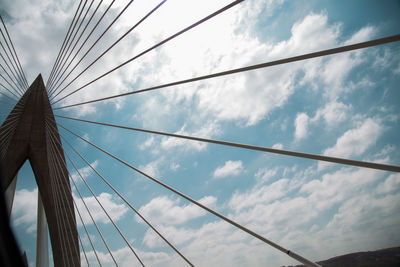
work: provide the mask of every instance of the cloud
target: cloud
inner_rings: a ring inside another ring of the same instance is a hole
[[[239,266],[248,265],[255,266],[262,265],[266,262],[270,263],[275,261],[276,257],[276,253],[272,252],[265,245],[259,242],[255,242],[244,233],[235,229],[230,225],[222,221],[217,221],[206,223],[197,228],[188,228],[168,227],[163,229],[172,243],[183,247],[183,252],[195,265],[204,266]],[[178,263],[172,263],[170,266],[176,265]]]
[[[188,40],[176,40],[173,46],[166,46],[160,53],[169,64],[169,68],[164,68],[159,71],[153,70],[142,79],[149,80],[153,84],[166,79],[171,81],[239,67],[270,60],[337,46],[340,32],[338,25],[329,26],[326,14],[311,14],[300,20],[292,27],[290,39],[275,43],[262,43],[254,36],[240,30],[245,20],[249,28],[253,28],[251,15],[254,11],[254,3],[224,15],[224,24],[206,24],[198,29],[198,34],[219,33],[213,36],[212,49],[206,39],[196,39],[196,45],[192,45]],[[185,85],[163,91],[162,96],[149,98],[144,101],[145,109],[171,111],[175,104],[188,105],[197,110],[218,121],[232,121],[248,126],[256,124],[274,110],[283,106],[294,92],[296,74],[303,70],[303,64],[294,63],[283,67],[275,67],[264,70],[252,71],[230,77],[214,79],[188,86]],[[190,50],[191,56],[181,55],[187,46],[196,48],[197,55],[201,55],[201,59],[193,58],[193,51]],[[138,116],[149,119],[166,113],[153,112],[147,116],[145,112]],[[256,2],[261,6],[261,2]],[[273,2],[278,6],[277,2]]]
[[[193,204],[179,205],[179,200],[170,198],[166,196],[162,196],[153,199],[148,203],[140,208],[139,211],[141,214],[153,224],[158,225],[179,225],[191,220],[205,215],[207,213],[202,209]],[[212,206],[216,203],[217,199],[211,196],[206,196],[199,200],[199,202],[206,206]],[[142,222],[140,218],[136,215],[136,220]]]
[[[127,213],[128,209],[125,204],[118,204],[118,200],[116,196],[103,192],[97,196],[98,199],[112,219],[116,222],[123,218],[123,216]],[[89,197],[85,197],[83,198],[94,220],[98,223],[100,222],[106,224],[111,223],[107,216],[102,209],[93,196]],[[84,221],[85,225],[89,225],[93,223],[81,199],[73,194],[74,198],[82,217]],[[78,226],[82,226],[81,221],[77,213],[76,212]]]
[[[260,58],[264,60],[271,60],[282,57],[339,45],[340,25],[329,25],[326,13],[311,14],[293,24],[290,38],[276,43],[263,43],[247,31],[243,31],[243,27],[254,30],[256,21],[254,17],[261,12],[270,12],[281,5],[283,1],[268,1],[266,11],[264,2],[254,1],[250,4],[244,4],[242,9],[235,9],[223,15],[223,19],[216,18],[218,23],[206,23],[188,33],[186,38],[177,38],[172,45],[167,45],[139,59],[139,64],[129,64],[108,78],[103,79],[94,86],[90,86],[68,99],[65,103],[79,102],[91,99],[146,87],[236,67],[258,63]],[[262,71],[253,71],[238,75],[165,89],[152,96],[142,95],[136,117],[146,126],[157,128],[161,125],[167,125],[179,118],[188,110],[193,110],[188,121],[200,120],[202,125],[207,125],[210,118],[216,123],[223,121],[232,121],[248,126],[256,124],[274,110],[283,106],[294,92],[297,74],[303,70],[307,76],[312,68],[303,68],[304,64],[291,64],[284,67],[269,68],[268,72]],[[113,50],[98,66],[112,66],[128,54],[132,56],[170,34],[193,21],[193,16],[180,14],[179,25],[167,18],[177,11],[172,7],[179,4],[169,3],[157,11],[157,16],[151,17],[152,23],[145,23],[140,26],[140,31],[127,39],[124,44]],[[132,22],[130,18],[139,16],[139,8],[149,9],[156,1],[140,3],[138,8],[129,8],[119,21],[118,26],[112,29],[105,40],[106,43],[122,34]],[[219,7],[221,3],[210,1],[206,8],[192,0],[184,3],[190,11],[196,9],[198,18]],[[98,106],[85,105],[73,111],[79,116],[95,112]],[[364,29],[348,39],[353,40],[366,38],[374,32]],[[323,65],[311,63],[319,69],[326,69],[324,81],[331,83],[327,74],[331,73],[328,61]],[[177,147],[188,141],[173,141],[164,138],[163,143],[166,147]],[[343,78],[357,64],[343,63],[346,68],[340,68]],[[121,107],[126,99],[111,100],[117,108]],[[88,76],[93,78],[103,68],[96,67]],[[205,144],[191,146],[197,150],[204,150]],[[182,110],[176,109],[177,104],[184,106]],[[75,87],[82,86],[84,82],[77,82]],[[209,38],[198,38],[206,34]],[[260,9],[254,10],[254,6],[260,6]],[[211,38],[215,41],[211,43],[207,41]],[[332,63],[332,69],[337,63]],[[161,23],[163,27],[156,27]],[[184,132],[182,128],[179,132]]]
[[[174,148],[181,148],[185,151],[189,151],[191,150],[198,151],[202,151],[206,149],[207,143],[188,140],[172,137],[163,137],[161,143],[161,147],[166,150],[170,150]],[[220,128],[218,124],[212,123],[207,123],[199,129],[193,132],[189,132],[185,130],[185,125],[179,131],[175,132],[175,134],[191,136],[205,138],[212,138],[220,133]]]
[[[379,248],[390,239],[389,235],[385,234],[382,225],[398,229],[399,216],[392,217],[400,207],[388,203],[400,197],[393,183],[397,177],[391,175],[384,179],[387,174],[380,171],[356,168],[344,168],[338,171],[324,175],[321,179],[314,179],[304,184],[292,183],[293,179],[281,179],[269,185],[262,186],[256,185],[251,189],[243,192],[236,192],[229,201],[229,206],[234,212],[229,216],[240,223],[273,240],[290,248],[303,248],[308,251],[305,255],[321,258],[332,256],[332,251],[341,251],[337,254],[351,251],[360,238],[366,242],[365,249]],[[329,253],[320,251],[321,244],[332,249]],[[385,197],[375,195],[390,192],[391,196],[385,195]],[[281,259],[281,265],[290,259]],[[293,194],[296,190],[300,189],[299,194]],[[377,240],[370,239],[371,233]],[[379,222],[379,218],[383,218],[384,222]],[[341,244],[347,248],[342,249]],[[384,191],[391,187],[390,191]],[[377,188],[376,183],[380,184]]]
[[[22,225],[26,226],[26,231],[33,234],[36,230],[37,212],[37,198],[38,188],[31,191],[24,189],[16,191],[14,199],[12,215],[13,220],[16,226]],[[107,193],[101,193],[97,197],[111,217],[115,221],[120,220],[129,209],[124,204],[118,204],[112,195]],[[96,222],[111,223],[101,208],[93,197],[84,197],[85,202],[90,210],[93,217]],[[94,224],[93,223],[82,202],[77,196],[73,195],[79,209],[86,225]],[[82,225],[77,213],[76,212],[78,226]]]
[[[135,251],[139,257],[146,266],[179,266],[185,263],[180,257],[174,254],[170,254],[167,252],[159,251],[161,252],[144,250],[139,247],[133,243],[132,246]],[[123,267],[140,266],[142,265],[139,262],[128,246],[123,247],[118,249],[110,249],[119,266]],[[109,253],[101,251],[95,250],[98,256],[102,265],[105,266],[111,266],[115,265]],[[90,249],[86,249],[86,255],[88,259],[90,265],[98,265],[98,262],[94,252]],[[81,256],[81,265],[87,265],[85,258],[82,251]]]
[[[326,84],[326,94],[330,99],[334,99],[343,92],[350,90],[342,85],[348,76],[352,69],[364,62],[366,58],[363,58],[363,51],[356,51],[348,53],[344,53],[330,57],[324,66],[321,74],[323,82]],[[348,40],[344,42],[344,46],[345,45],[352,43],[360,42],[369,40],[373,37],[375,33],[375,28],[367,26],[361,29],[357,32]]]
[[[143,143],[139,145],[139,149],[141,150],[145,150],[150,147],[154,144],[154,138],[155,140],[154,136],[149,137],[144,143]]]
[[[263,183],[267,182],[271,179],[277,174],[278,168],[270,169],[262,168],[257,171],[254,176],[258,182],[259,183]]]
[[[177,163],[173,163],[175,162],[171,163],[170,168],[171,170],[176,171],[180,168],[180,165]]]
[[[50,72],[51,65],[50,60],[56,60],[52,55],[55,55],[60,46],[60,41],[66,33],[65,27],[72,19],[70,10],[73,3],[66,1],[33,1],[28,3],[24,1],[2,1],[2,7],[10,17],[10,20],[6,21],[7,25],[23,67],[28,77],[28,82],[32,82],[35,77],[39,74],[38,70],[45,72]],[[52,31],[48,30],[49,25],[52,25]],[[43,49],[43,47],[48,47],[48,49]]]
[[[163,165],[164,159],[162,158],[160,158],[156,160],[148,163],[149,164],[144,165],[140,165],[139,168],[140,170],[149,175],[155,177],[159,177],[160,175],[160,167],[162,163]]]
[[[392,193],[395,192],[399,192],[400,188],[400,174],[391,174],[387,179],[378,186],[377,191],[378,192],[382,194]]]
[[[165,252],[158,252],[144,251],[134,246],[133,247],[135,251],[146,266],[147,265],[158,266],[165,266],[165,264],[170,263],[174,258],[174,257]],[[112,250],[111,251],[119,266],[123,267],[136,266],[141,266],[135,255],[132,252],[129,247],[125,246],[123,248]],[[109,253],[96,250],[98,256],[102,265],[105,266],[111,266],[115,265]],[[98,265],[97,259],[92,249],[86,252],[90,266],[91,265]],[[85,257],[81,252],[81,265],[87,265]]]
[[[26,189],[16,190],[15,193],[13,205],[12,210],[12,219],[16,226],[22,225],[26,227],[26,233],[36,233],[37,213],[37,204],[38,200],[37,198],[38,190],[37,188],[31,191]]]
[[[78,169],[79,173],[80,173],[86,181],[90,176],[90,175],[94,173],[92,169],[88,166],[86,166]],[[71,178],[76,182],[74,183],[80,184],[78,183],[83,183],[82,179],[78,173],[73,168],[73,171],[69,174],[71,174]],[[93,165],[91,166],[96,169],[100,161],[96,160],[93,162],[89,164]],[[74,187],[72,186],[71,186],[72,188]]]
[[[346,120],[349,116],[351,110],[351,106],[349,106],[335,100],[331,100],[326,103],[324,107],[317,109],[314,117],[310,117],[305,113],[297,113],[294,124],[295,128],[295,141],[299,141],[306,138],[309,134],[309,129],[311,125],[315,125],[319,123],[321,118],[325,122],[327,126],[332,127]]]
[[[283,149],[283,145],[281,143],[277,143],[273,145],[272,148],[277,149]]]
[[[149,175],[153,177],[161,177],[162,175],[162,171],[168,170],[177,171],[180,167],[179,163],[175,162],[171,159],[167,157],[162,156],[162,157],[156,159],[144,165],[139,165],[138,169]],[[153,152],[150,153],[154,154]]]
[[[335,100],[328,102],[324,107],[317,110],[316,115],[310,120],[314,123],[315,123],[320,119],[322,118],[328,126],[331,126],[336,125],[341,122],[345,121],[349,115],[350,109],[351,111],[351,106],[349,106]]]
[[[370,193],[352,195],[346,202],[342,203],[338,211],[324,229],[318,232],[319,237],[318,242],[325,245],[332,246],[322,240],[329,240],[337,245],[336,249],[338,254],[343,254],[349,251],[354,251],[354,246],[361,244],[356,250],[371,250],[377,248],[396,246],[395,244],[398,243],[398,238],[394,238],[386,229],[391,229],[397,232],[399,228],[398,224],[400,220],[399,216],[400,206],[399,204],[400,194],[392,194],[382,197],[378,197]]]
[[[266,205],[274,200],[278,199],[284,196],[288,191],[288,187],[289,179],[281,179],[269,185],[265,185],[260,187],[255,187],[248,191],[243,193],[236,192],[229,200],[229,207],[236,211],[240,211],[246,208],[252,207],[256,207],[257,205],[262,204]]]
[[[210,115],[221,121],[236,121],[249,126],[254,125],[262,119],[273,110],[284,105],[289,97],[293,92],[293,79],[295,75],[295,71],[290,67],[286,69],[278,67],[272,69],[267,73],[260,71],[255,71],[229,78],[229,80],[224,80],[218,81],[214,84],[198,90],[197,95],[199,98],[199,104],[198,108],[205,111]]]
[[[191,230],[183,228],[178,228],[174,226],[169,226],[161,225],[157,227],[159,232],[163,234],[166,239],[173,244],[177,245],[181,245],[186,242],[193,238],[193,233]],[[165,241],[160,238],[153,230],[149,229],[148,228],[143,239],[143,244],[149,248],[153,249],[165,247],[169,246]]]
[[[400,71],[400,65],[397,59],[395,49],[391,49],[391,48],[386,47],[382,49],[377,49],[373,51],[372,52],[374,60],[372,65],[374,69],[378,72],[387,72],[391,71],[394,75],[399,75]]]
[[[347,77],[352,69],[361,63],[362,61],[361,57],[356,55],[360,52],[359,51],[348,54],[340,54],[330,58],[323,67],[322,76],[323,81],[326,85],[326,94],[329,98],[333,99],[340,95],[341,93],[346,92],[347,87],[346,89],[343,85],[344,81]]]
[[[160,266],[166,266],[166,264],[174,260],[175,257],[170,255],[165,252],[161,252],[145,251],[138,249],[135,250],[145,265]],[[124,247],[113,252],[117,261],[121,267],[129,267],[135,264],[140,267],[140,264],[129,248]],[[96,265],[95,263],[92,265]]]
[[[363,191],[368,186],[382,178],[385,174],[380,171],[375,171],[363,168],[344,168],[334,172],[323,175],[321,180],[313,180],[301,186],[300,192],[309,194],[309,199],[315,204],[314,209],[321,211],[329,208],[336,204],[341,203],[354,194],[356,195]]]
[[[244,169],[243,164],[241,160],[237,161],[233,161],[229,160],[230,161],[226,161],[224,165],[220,167],[219,167],[214,171],[213,176],[215,178],[223,178],[229,176],[236,176],[240,174],[243,170]]]
[[[357,43],[362,42],[368,41],[371,37],[371,36],[375,35],[377,30],[375,27],[371,26],[366,26],[364,27],[351,36],[351,38],[344,43],[344,45],[348,45]]]
[[[400,206],[392,203],[399,203],[400,196],[396,190],[390,190],[391,195],[376,195],[384,193],[380,188],[390,188],[398,176],[387,176],[385,172],[356,168],[344,168],[338,171],[326,174],[319,178],[312,179],[304,184],[292,183],[297,177],[289,179],[279,179],[271,184],[260,187],[258,183],[252,188],[243,192],[237,192],[229,199],[229,207],[232,211],[228,217],[273,241],[295,251],[312,260],[319,260],[339,254],[354,251],[354,247],[361,239],[364,243],[362,247],[366,250],[372,250],[383,246],[390,240],[394,247],[399,238],[392,239],[384,229],[399,229],[399,216]],[[261,265],[267,261],[272,265],[292,264],[296,262],[286,256],[255,240],[239,230],[222,221],[205,222],[199,226],[190,228],[186,225],[180,224],[169,225],[163,224],[158,227],[172,243],[183,248],[183,253],[197,265],[239,266],[244,264]],[[160,248],[167,246],[152,231],[148,230],[143,240],[146,246],[153,249]],[[302,176],[308,176],[311,172],[302,172]],[[320,250],[321,244],[329,250]],[[291,194],[297,190],[300,190],[298,195]],[[166,265],[172,265],[170,260]],[[378,187],[374,186],[378,182]]]
[[[330,48],[337,43],[337,39],[340,33],[340,24],[328,25],[328,15],[323,13],[319,14],[311,13],[301,20],[295,22],[291,29],[291,37],[287,40],[279,42],[272,50],[271,54],[279,56],[283,54],[292,55],[297,54],[308,53],[314,51]],[[313,42],[309,42],[309,40],[313,40]]]
[[[359,127],[346,131],[342,136],[337,139],[336,144],[332,147],[326,149],[322,154],[329,156],[343,157],[347,158],[362,155],[366,150],[375,145],[377,141],[382,134],[384,129],[380,122],[371,118],[367,118]],[[319,163],[319,168],[322,169],[326,167],[326,163]]]
[[[358,66],[365,61],[366,57],[362,50],[358,50],[351,52],[338,54],[331,57],[321,58],[305,61],[303,65],[304,76],[300,82],[301,85],[305,83],[311,83],[314,89],[322,88],[324,91],[324,96],[329,100],[333,101],[354,89],[354,87],[346,85],[345,82],[348,76],[354,68]],[[333,26],[330,28],[335,30],[331,32],[330,44],[331,42],[330,48],[337,46],[341,46],[369,40],[373,37],[376,31],[375,28],[369,26],[362,28],[351,36],[349,39],[339,43],[340,29],[340,25],[336,25],[336,28]],[[320,37],[316,37],[317,41]]]
[[[309,118],[307,114],[305,113],[298,113],[295,120],[295,140],[298,141],[305,138],[308,134],[308,130]]]
[[[63,0],[55,1],[33,1],[29,3],[18,1],[5,1],[2,7],[7,13],[9,19],[7,23],[24,70],[28,77],[29,84],[41,72],[44,78],[48,78],[63,39],[77,7],[78,3]],[[66,99],[63,104],[77,103],[97,97],[103,97],[127,91],[127,82],[135,82],[137,77],[126,74],[135,69],[131,67],[112,75],[112,79],[103,79],[97,82],[95,86],[90,86]],[[132,49],[138,44],[137,36],[131,34],[116,48],[112,49],[109,53],[66,89],[59,97],[71,92],[105,71],[103,66],[114,66],[117,62],[121,62],[132,53]],[[88,65],[109,45],[116,40],[125,32],[127,28],[114,25],[101,41],[102,45],[96,45],[94,48],[59,89],[61,89]],[[113,18],[118,14],[121,8],[114,5],[109,11],[77,58],[82,55],[97,38],[100,32],[104,31]],[[79,116],[94,113],[98,110],[96,105],[85,105],[78,108],[74,108],[70,111]],[[93,20],[96,21],[108,6],[109,2],[105,0]],[[70,60],[94,25],[92,21],[69,60]],[[114,104],[117,109],[125,100],[118,99],[109,101]],[[96,2],[88,14],[86,22],[97,4]],[[79,61],[75,59],[69,70]],[[84,22],[81,31],[85,24]]]

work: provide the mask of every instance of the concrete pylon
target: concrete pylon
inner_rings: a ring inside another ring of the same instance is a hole
[[[40,74],[15,106],[0,128],[0,160],[3,172],[3,185],[7,188],[25,161],[29,160],[33,170],[43,204],[48,225],[55,266],[80,266],[80,257],[78,239],[73,201],[63,150],[52,110],[42,77]]]

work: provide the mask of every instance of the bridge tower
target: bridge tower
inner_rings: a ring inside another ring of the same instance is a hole
[[[39,247],[47,246],[47,239],[46,218],[47,221],[55,266],[80,266],[80,257],[77,231],[73,201],[63,150],[49,99],[40,73],[10,113],[0,128],[0,136],[3,140],[0,144],[0,161],[3,173],[2,177],[5,189],[11,184],[26,160],[30,161],[38,187],[39,196],[38,215],[38,243],[37,264],[45,266],[48,261],[48,255],[44,247],[44,254]],[[46,239],[40,241],[40,235]]]

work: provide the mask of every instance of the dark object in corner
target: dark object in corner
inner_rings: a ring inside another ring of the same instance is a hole
[[[0,179],[0,238],[0,266],[6,267],[10,267],[27,266],[23,260],[22,255],[15,238],[11,228],[10,229],[8,214],[5,201],[4,194],[5,190],[3,187],[1,176]],[[0,177],[2,174],[0,166]]]

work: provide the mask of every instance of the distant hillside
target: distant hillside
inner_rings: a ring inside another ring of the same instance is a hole
[[[331,258],[330,259],[318,262],[318,263],[324,267],[370,267],[374,266],[385,267],[400,267],[400,247],[393,247],[395,248],[390,248],[373,251],[352,253],[344,255]],[[300,267],[305,265],[297,265],[294,267]]]

